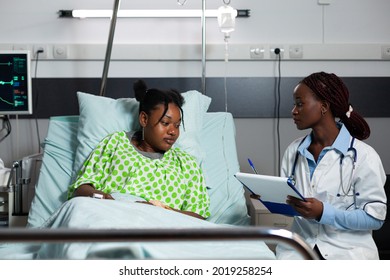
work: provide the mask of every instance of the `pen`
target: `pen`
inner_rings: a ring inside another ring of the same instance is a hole
[[[252,161],[248,158],[249,165],[250,165],[252,169],[255,174],[259,174],[258,173]],[[254,199],[260,199],[260,195],[256,194],[252,191],[249,189],[250,190],[252,194],[250,194],[250,197]]]
[[[255,174],[259,174],[258,173],[252,161],[248,158],[248,161],[250,166]]]

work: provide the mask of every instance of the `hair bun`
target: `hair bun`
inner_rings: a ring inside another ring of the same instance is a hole
[[[138,80],[133,84],[133,88],[135,95],[136,100],[140,102],[144,100],[146,94],[147,88],[147,87],[146,83],[142,80]]]

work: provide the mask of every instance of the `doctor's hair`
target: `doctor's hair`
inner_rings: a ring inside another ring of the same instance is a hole
[[[136,100],[139,101],[139,113],[144,112],[149,115],[156,107],[160,105],[164,105],[164,111],[159,121],[164,117],[168,109],[168,105],[171,103],[175,104],[179,109],[181,113],[183,126],[184,126],[184,117],[182,107],[184,103],[184,99],[182,95],[178,91],[174,89],[167,90],[155,89],[157,88],[148,89],[146,83],[142,80],[138,80],[133,84],[133,88],[135,95]]]
[[[341,122],[345,124],[346,127],[352,136],[360,140],[367,139],[370,135],[370,128],[368,124],[360,114],[353,108],[349,102],[349,90],[341,79],[336,75],[332,73],[318,72],[310,75],[303,79],[300,83],[302,83],[309,87],[318,98],[323,101],[327,101],[330,105],[330,109],[334,117],[339,118]]]

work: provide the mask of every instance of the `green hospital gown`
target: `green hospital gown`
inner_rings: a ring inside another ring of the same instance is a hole
[[[97,190],[101,190],[105,193],[116,193],[114,192],[127,193],[140,197],[147,201],[152,200],[158,200],[172,208],[182,210],[194,212],[206,218],[210,216],[209,207],[209,199],[202,171],[194,157],[183,151],[177,148],[172,148],[165,152],[161,159],[151,159],[140,154],[132,145],[125,132],[116,132],[104,138],[92,152],[88,158],[84,163],[74,183],[69,187],[69,199],[77,187],[83,184],[92,184]]]

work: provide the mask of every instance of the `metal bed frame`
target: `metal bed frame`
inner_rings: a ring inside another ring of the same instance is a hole
[[[227,229],[175,229],[150,229],[146,230],[132,229],[90,229],[86,230],[78,229],[23,229],[19,228],[0,230],[0,239],[4,242],[24,243],[31,242],[37,243],[48,242],[54,243],[73,242],[144,242],[169,241],[173,242],[184,241],[207,241],[214,240],[218,241],[233,240],[256,240],[274,243],[279,242],[290,246],[294,249],[306,260],[319,260],[318,256],[301,237],[287,230],[262,227],[238,227]]]
[[[7,213],[8,218],[6,224],[11,227],[16,226],[23,226],[27,223],[27,218],[32,199],[35,193],[35,186],[41,165],[42,159],[42,153],[27,156],[14,162],[10,171],[9,177],[6,185],[0,187],[0,192],[8,194],[8,198],[0,204],[0,206],[5,205],[8,210]]]

